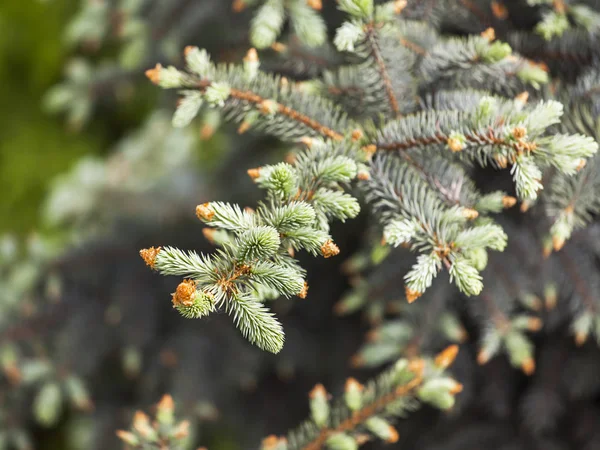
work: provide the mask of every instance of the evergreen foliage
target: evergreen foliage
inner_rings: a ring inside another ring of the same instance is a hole
[[[447,0],[407,1],[221,0],[157,2],[140,1],[85,1],[65,35],[69,47],[101,52],[97,61],[78,59],[68,65],[64,80],[47,93],[45,107],[64,114],[74,130],[116,102],[147,102],[160,90],[141,82],[142,74],[169,93],[141,127],[120,141],[106,159],[86,157],[55,182],[42,216],[50,230],[22,245],[8,237],[0,241],[0,448],[28,450],[40,439],[31,423],[50,429],[66,422],[72,448],[103,449],[122,419],[120,411],[146,406],[167,390],[189,421],[175,421],[173,399],[166,395],[157,406],[155,421],[138,410],[130,430],[116,433],[129,448],[189,449],[208,436],[195,434],[220,411],[245,431],[243,448],[255,448],[268,414],[278,435],[288,425],[298,405],[285,403],[290,415],[281,421],[280,392],[269,392],[274,372],[283,380],[297,373],[313,385],[315,375],[339,392],[333,379],[350,351],[353,369],[388,366],[364,386],[351,377],[334,401],[321,383],[309,393],[309,418],[284,436],[268,435],[261,450],[349,450],[388,443],[429,450],[497,448],[590,449],[600,447],[600,433],[584,426],[598,420],[600,321],[598,254],[600,103],[600,4],[595,0]],[[330,300],[336,316],[360,312],[371,328],[359,349],[355,345],[357,317],[323,325]],[[132,246],[149,245],[139,253],[150,268],[168,277],[163,280],[128,259]],[[262,414],[246,414],[237,389],[256,389],[261,400],[246,403]],[[340,299],[331,284],[339,266],[351,285]],[[240,136],[214,136],[221,123],[234,123]],[[194,203],[203,237],[185,221]],[[216,35],[215,28],[230,29],[218,45],[200,34]],[[306,324],[289,312],[295,296],[305,300],[297,304]],[[288,150],[286,157],[264,153],[275,144]],[[209,174],[220,163],[229,166],[227,176]],[[240,332],[224,324],[218,312],[226,312]],[[251,181],[262,195],[258,202],[247,188]],[[202,170],[195,166],[197,147],[202,147]],[[165,289],[177,314],[170,314]]]

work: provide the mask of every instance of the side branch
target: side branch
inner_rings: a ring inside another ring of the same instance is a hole
[[[391,108],[396,117],[401,117],[401,115],[397,99],[394,93],[390,77],[388,73],[385,61],[382,55],[375,37],[374,29],[372,24],[369,24],[367,31],[367,35],[368,41],[372,49],[372,53],[383,81],[390,105]]]

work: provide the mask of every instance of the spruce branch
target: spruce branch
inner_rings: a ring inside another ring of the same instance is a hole
[[[445,371],[452,363],[458,351],[458,346],[451,346],[432,359],[399,360],[393,367],[379,375],[364,386],[352,378],[347,380],[343,397],[331,402],[323,385],[317,385],[310,394],[311,418],[289,433],[286,438],[271,435],[263,440],[262,450],[278,449],[283,450],[318,450],[329,448],[352,450],[375,437],[389,443],[398,441],[398,433],[390,422],[418,408],[421,402],[430,404],[441,409],[451,408],[455,401],[454,397],[462,390],[462,386],[454,380],[445,375]]]

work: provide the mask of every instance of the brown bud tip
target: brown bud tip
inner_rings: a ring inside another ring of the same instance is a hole
[[[515,197],[509,196],[504,196],[502,199],[502,204],[504,208],[510,208],[516,204],[517,200]]]
[[[347,392],[353,390],[357,390],[361,392],[364,390],[364,386],[355,379],[353,378],[349,378],[346,380],[345,387],[345,391]]]
[[[529,96],[529,92],[527,91],[523,91],[525,92],[522,92],[515,97],[515,100],[519,102],[524,104],[527,103]]]
[[[503,155],[496,155],[495,158],[496,162],[500,168],[504,168],[503,169],[508,167],[508,159]]]
[[[483,350],[482,350],[478,353],[477,358],[477,363],[480,365],[484,365],[489,361],[491,356],[487,351]]]
[[[520,206],[520,212],[525,213],[528,211],[531,206],[531,204],[530,202],[526,200],[527,201],[523,201]]]
[[[255,180],[260,177],[260,167],[256,168],[248,169],[247,174],[248,172],[248,174],[252,180]]]
[[[356,354],[351,357],[350,362],[351,367],[356,368],[358,368],[363,367],[365,362],[363,357],[359,354]]]
[[[533,358],[529,357],[530,358],[527,358],[522,362],[521,367],[524,373],[529,376],[533,374],[534,373],[536,368],[535,361]]]
[[[545,297],[545,305],[547,310],[552,310],[556,307],[557,301],[558,300],[557,295],[549,295]]]
[[[322,9],[322,0],[307,0],[307,4],[312,8],[319,11]]]
[[[354,131],[353,129],[351,136],[353,141],[357,141],[361,139],[364,135],[361,129],[356,129]]]
[[[366,336],[366,340],[369,342],[374,342],[380,339],[380,330],[376,328],[373,329],[367,332]]]
[[[300,139],[300,142],[307,146],[309,148],[311,148],[313,144],[313,139],[309,137],[305,136]]]
[[[408,303],[412,303],[416,300],[421,296],[422,296],[422,292],[410,289],[408,286],[405,286],[405,293]]]
[[[143,432],[140,430],[146,430],[149,425],[150,427],[150,421],[148,416],[143,412],[139,410],[135,412],[133,420],[133,427],[141,433]]]
[[[177,426],[173,432],[173,435],[175,439],[182,439],[186,438],[189,434],[190,422],[186,420],[185,420],[181,422],[177,425]]]
[[[296,161],[296,154],[293,152],[289,152],[285,155],[284,160],[284,161],[291,165],[294,165]]]
[[[481,36],[486,39],[490,42],[494,41],[496,39],[495,30],[492,28],[490,27],[481,33]]]
[[[512,131],[512,133],[515,139],[520,140],[524,138],[526,136],[527,132],[526,128],[521,126],[516,126]]]
[[[211,221],[214,216],[215,212],[214,211],[210,205],[211,204],[207,202],[196,207],[196,216],[201,220],[207,221]]]
[[[257,62],[259,61],[258,54],[255,48],[250,48],[246,54],[243,60],[246,62],[253,62],[251,63]]]
[[[287,251],[289,255],[293,258],[295,256],[295,252],[294,248],[290,246],[291,247],[288,247]]]
[[[154,270],[155,266],[156,259],[161,249],[160,245],[159,247],[151,247],[147,249],[142,249],[139,253],[142,258],[146,264]]]
[[[240,125],[237,130],[238,134],[243,134],[247,132],[250,128],[251,126],[250,122],[246,121],[243,121]]]
[[[145,73],[146,76],[152,83],[157,84],[160,82],[160,73],[162,68],[162,64],[156,64],[155,68],[147,70]]]
[[[455,395],[463,391],[463,386],[461,383],[454,381],[454,383],[452,387],[449,392],[454,395]]]
[[[410,360],[409,365],[408,367],[410,371],[418,375],[422,374],[425,368],[425,362],[423,359],[419,358],[415,358],[415,359]],[[403,389],[403,385],[399,385],[398,389]]]
[[[464,144],[459,139],[455,138],[448,138],[447,141],[447,145],[450,150],[454,153],[462,151],[464,148]]]
[[[542,328],[543,324],[542,320],[536,317],[532,317],[528,319],[527,327],[529,331],[538,331]]]
[[[281,77],[280,80],[280,85],[283,87],[287,87],[289,85],[289,81],[287,77]]]
[[[476,219],[479,215],[478,211],[472,208],[463,208],[462,210],[462,214],[465,218],[469,220],[473,220]]]
[[[270,435],[268,436],[262,440],[261,447],[262,450],[275,450],[279,445],[281,443],[287,442],[287,440],[283,437],[279,437],[274,435]]]
[[[317,397],[322,397],[326,398],[328,394],[326,390],[323,385],[319,383],[319,384],[315,385],[313,389],[310,391],[309,396],[310,399],[313,399]]]
[[[321,251],[324,257],[325,258],[329,258],[335,256],[340,253],[340,249],[339,248],[333,241],[329,240],[327,240],[321,247]]]
[[[298,297],[302,299],[305,299],[307,296],[309,287],[307,282],[304,282],[304,284],[301,290],[298,294]]]
[[[168,394],[165,394],[161,399],[157,405],[158,410],[169,411],[173,411],[175,408],[174,402],[172,396]]]
[[[213,136],[215,132],[215,128],[212,125],[208,124],[203,124],[202,129],[201,127],[200,134],[201,140],[205,141],[209,139]]]
[[[586,333],[581,332],[577,332],[575,336],[575,342],[578,347],[584,345],[588,338],[588,334]]]
[[[359,433],[361,434],[354,435],[354,439],[359,446],[361,446],[365,444],[371,440],[371,436],[367,435],[369,434]]]
[[[241,12],[242,11],[246,8],[246,4],[245,1],[241,0],[234,0],[233,4],[232,5],[232,10],[237,13]]]
[[[362,150],[366,153],[369,158],[377,151],[377,149],[376,145],[372,144],[362,147]]]
[[[404,9],[407,5],[407,0],[395,0],[394,5],[394,14],[400,14]]]
[[[397,430],[391,425],[389,425],[388,430],[388,437],[386,440],[387,443],[396,443],[399,439],[399,435]]]
[[[198,47],[192,46],[186,46],[184,50],[184,56],[186,56],[186,57],[193,51]]]
[[[583,159],[580,159],[579,163],[576,168],[577,171],[579,171],[583,169],[587,164],[587,160],[582,158]]]
[[[359,171],[357,175],[357,178],[362,181],[365,181],[370,179],[370,175],[369,172],[365,171]]]
[[[562,249],[565,243],[566,242],[564,238],[557,236],[553,236],[552,239],[552,244],[554,251],[558,251]]]
[[[459,345],[451,345],[437,355],[435,359],[435,365],[439,367],[444,369],[450,366],[454,361],[459,351]]]
[[[283,53],[287,48],[288,47],[284,44],[279,42],[276,42],[271,45],[271,49],[279,53]]]
[[[504,20],[508,18],[508,11],[506,7],[503,3],[495,0],[491,2],[491,6],[492,12],[495,17],[500,20]]]
[[[138,444],[138,439],[134,433],[128,431],[122,430],[117,430],[116,432],[116,436],[128,445],[134,446]]]
[[[193,304],[193,299],[196,293],[197,288],[196,284],[193,280],[187,279],[180,283],[176,288],[176,292],[172,294],[172,302],[174,306],[180,305],[183,306],[189,306]]]
[[[264,99],[259,105],[259,111],[264,114],[267,115],[273,113],[277,108],[277,102],[274,101],[269,99]]]
[[[216,230],[213,228],[205,227],[207,228],[203,228],[202,232],[204,236],[210,243],[214,243],[214,237]]]

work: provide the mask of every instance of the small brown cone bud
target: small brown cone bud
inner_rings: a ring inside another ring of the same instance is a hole
[[[531,203],[528,201],[523,201],[520,206],[520,210],[522,213],[526,213],[529,209],[531,207]]]
[[[329,240],[327,240],[321,247],[321,251],[324,257],[325,258],[329,258],[335,256],[340,253],[340,249],[339,248],[333,241]]]
[[[519,140],[524,138],[526,136],[527,132],[526,128],[521,126],[516,126],[512,131],[512,133],[515,139]]]
[[[289,152],[285,155],[284,160],[284,161],[291,165],[294,165],[296,161],[296,154],[293,152]]]
[[[350,362],[351,367],[355,368],[359,368],[364,366],[364,359],[360,354],[356,354],[352,356]]]
[[[357,175],[357,178],[362,181],[365,181],[370,179],[370,175],[369,172],[365,171],[359,171]]]
[[[496,39],[495,30],[492,28],[490,27],[481,33],[481,36],[486,39],[490,42],[494,41]]]
[[[214,228],[213,228],[205,227],[207,228],[203,228],[202,232],[205,238],[212,244],[214,244],[214,235],[216,231]]]
[[[238,128],[237,131],[239,135],[246,133],[251,127],[251,123],[247,121],[243,121]]]
[[[464,143],[460,140],[456,138],[448,138],[447,143],[448,148],[454,153],[462,151],[464,148]]]
[[[264,450],[272,450],[276,449],[279,445],[279,444],[283,442],[287,442],[285,438],[283,437],[279,437],[274,435],[270,435],[263,439],[263,440],[261,444],[261,449]]]
[[[185,420],[181,422],[177,425],[177,426],[173,432],[173,435],[175,439],[182,439],[186,438],[189,434],[190,422],[186,420]]]
[[[454,385],[453,386],[450,390],[449,392],[454,395],[455,395],[463,391],[463,386],[461,383],[454,381]]]
[[[322,397],[327,398],[328,394],[326,390],[323,385],[319,383],[319,384],[315,385],[311,391],[309,393],[309,399],[313,399],[317,397]]]
[[[300,142],[305,145],[309,148],[311,148],[313,144],[313,139],[309,137],[305,136],[300,139]]]
[[[286,51],[287,47],[285,44],[278,42],[276,42],[271,45],[271,49],[275,51],[275,52],[282,53]]]
[[[364,390],[364,386],[355,379],[351,377],[346,380],[345,387],[345,392],[348,392],[352,390],[357,390],[361,392]]]
[[[257,62],[259,61],[258,54],[255,48],[250,48],[246,54],[243,60],[243,61],[248,62],[253,62],[251,63]]]
[[[259,106],[259,111],[263,114],[268,115],[273,113],[276,112],[278,103],[272,100],[266,99],[261,102]]]
[[[241,0],[234,0],[233,4],[232,5],[232,10],[236,13],[238,13],[242,11],[246,8],[246,4],[245,1]]]
[[[487,351],[482,349],[478,354],[477,359],[477,363],[480,365],[484,365],[490,360],[491,356]]]
[[[198,47],[192,46],[186,46],[184,50],[184,56],[188,56],[191,52],[195,50]]]
[[[196,207],[196,213],[197,217],[201,220],[207,221],[211,221],[214,216],[215,212],[214,211],[210,205],[211,204],[207,202]]]
[[[260,168],[254,168],[250,169],[249,168],[247,172],[251,179],[254,180],[255,180],[260,177],[260,169],[262,168],[258,167]]]
[[[407,5],[407,0],[395,0],[394,5],[394,14],[398,15],[399,14],[404,10]]]
[[[526,104],[528,100],[529,96],[529,92],[528,91],[524,91],[516,96],[515,99],[517,101],[523,104]]]
[[[174,306],[179,305],[185,306],[189,306],[193,304],[193,299],[196,293],[197,288],[196,284],[193,280],[187,279],[180,283],[176,288],[176,292],[172,294],[172,302]]]
[[[160,80],[160,73],[162,69],[162,65],[160,64],[156,64],[156,66],[152,69],[147,70],[145,73],[146,77],[154,84],[159,84]]]
[[[530,358],[527,358],[522,362],[521,367],[524,373],[529,376],[533,374],[534,373],[536,368],[535,361],[533,358],[529,357]]]
[[[162,411],[174,411],[175,407],[175,405],[173,399],[171,395],[165,394],[161,399],[157,405],[157,408]]]
[[[504,208],[510,208],[516,204],[517,200],[515,197],[509,196],[504,196],[502,199],[502,204]]]
[[[462,211],[462,216],[469,220],[473,220],[476,219],[479,215],[478,211],[472,208],[463,208]]]
[[[130,446],[135,446],[139,445],[139,440],[134,433],[128,431],[122,430],[117,430],[116,433],[117,437],[123,441],[126,444]]]
[[[575,342],[578,347],[584,345],[588,338],[588,334],[586,333],[581,332],[577,332],[575,338]]]
[[[201,140],[205,141],[210,139],[214,134],[215,133],[215,129],[212,125],[208,124],[204,124],[201,129],[200,132],[200,136]]]
[[[160,245],[159,247],[151,247],[147,249],[142,249],[139,253],[142,258],[146,264],[154,270],[155,266],[156,259],[161,249]]]
[[[495,0],[491,2],[491,6],[492,12],[495,17],[500,20],[504,20],[508,18],[508,11],[505,5],[502,3],[498,1]]]
[[[503,169],[508,167],[508,159],[503,155],[496,155],[495,158],[496,162],[500,168],[504,168]]]
[[[558,251],[562,249],[566,241],[565,240],[563,237],[555,236],[553,236],[552,239],[552,244],[554,251]]]
[[[538,331],[543,327],[543,323],[541,319],[536,317],[532,317],[528,319],[527,328],[528,330],[533,331]]]
[[[388,429],[389,431],[389,436],[386,441],[388,443],[396,443],[399,439],[399,434],[395,427],[394,427],[391,425],[390,424]]]
[[[362,150],[365,151],[365,152],[369,158],[373,156],[377,150],[377,149],[376,145],[372,144],[362,147]]]
[[[152,434],[152,428],[150,424],[150,421],[147,415],[141,411],[137,411],[134,415],[133,423],[133,427],[142,437],[147,438]]]
[[[312,8],[319,11],[322,9],[322,0],[307,0],[307,4]]]
[[[295,256],[295,252],[294,248],[290,246],[291,247],[288,247],[287,251],[289,255],[293,258]]]
[[[587,164],[587,160],[582,158],[583,159],[580,159],[578,166],[576,168],[577,171],[579,171],[583,169]]]
[[[444,350],[436,356],[435,361],[435,365],[441,368],[445,369],[451,365],[454,361],[459,351],[459,345],[451,345]]]
[[[309,287],[307,282],[304,282],[304,284],[302,290],[298,293],[298,297],[302,299],[305,299],[307,296]]]
[[[405,293],[408,303],[412,303],[416,300],[421,296],[422,296],[422,292],[410,289],[408,286],[405,286]]]
[[[364,135],[361,129],[354,129],[351,135],[353,141],[357,141],[361,139]]]

